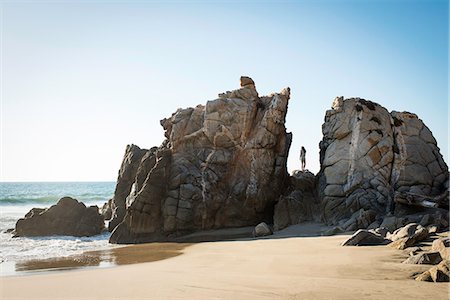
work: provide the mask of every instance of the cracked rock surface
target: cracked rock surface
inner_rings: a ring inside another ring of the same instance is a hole
[[[288,177],[286,166],[288,152],[291,142],[291,134],[286,132],[285,121],[290,95],[289,87],[268,96],[259,96],[252,79],[248,77],[241,77],[241,88],[220,94],[218,98],[193,108],[179,109],[171,116],[160,122],[165,131],[166,139],[160,147],[147,150],[128,145],[119,174],[116,190],[113,200],[113,216],[109,229],[113,231],[110,241],[114,243],[131,243],[162,240],[166,240],[195,231],[230,227],[253,226],[263,221],[271,223],[275,202],[284,190]]]
[[[321,170],[318,176],[319,195],[322,206],[323,220],[330,224],[336,224],[340,221],[348,218],[361,209],[373,211],[379,216],[398,212],[405,204],[426,207],[448,206],[448,195],[439,203],[433,201],[448,191],[448,168],[444,161],[432,133],[416,115],[408,112],[389,112],[379,104],[359,98],[344,99],[338,96],[333,103],[332,108],[326,112],[325,121],[322,127],[323,139],[320,144],[320,156]]]

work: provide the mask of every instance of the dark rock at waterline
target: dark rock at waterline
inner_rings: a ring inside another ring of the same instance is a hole
[[[269,225],[268,225],[264,222],[262,222],[256,226],[255,227],[252,234],[253,234],[254,237],[259,237],[271,235],[273,234],[273,232]]]
[[[87,236],[93,236],[101,233],[104,228],[104,223],[103,216],[99,214],[98,207],[94,206],[87,207],[81,202],[69,197],[65,197],[59,200],[57,204],[52,206],[48,209],[34,208],[27,213],[24,218],[18,220],[13,233],[15,237],[24,236],[48,236],[52,235]]]
[[[104,220],[111,220],[112,216],[112,209],[113,199],[109,199],[102,207],[99,211],[102,216],[103,216]]]

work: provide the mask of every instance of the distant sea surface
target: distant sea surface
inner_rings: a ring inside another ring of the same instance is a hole
[[[28,260],[70,256],[90,250],[96,250],[108,248],[109,232],[93,237],[84,237],[58,236],[25,238],[27,237],[12,238],[11,233],[5,233],[7,229],[14,228],[18,219],[23,218],[26,213],[34,207],[47,208],[57,203],[60,198],[68,196],[83,202],[88,206],[93,205],[101,206],[114,195],[115,182],[0,182],[0,269],[1,275],[9,275],[7,271],[13,263]]]

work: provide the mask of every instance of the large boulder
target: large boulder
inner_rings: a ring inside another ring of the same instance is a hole
[[[450,276],[450,261],[446,260],[444,260],[438,265],[433,267],[429,270],[424,272],[416,277],[415,280],[419,281],[440,282],[449,282]]]
[[[112,216],[112,208],[113,204],[112,199],[109,199],[100,209],[100,214],[103,216],[104,220],[111,220]]]
[[[428,236],[428,232],[426,228],[425,228],[419,224],[415,223],[410,223],[405,226],[400,228],[396,230],[391,234],[388,234],[387,237],[393,241],[399,240],[405,238],[414,238],[417,242],[421,241],[427,237]]]
[[[449,177],[448,167],[444,161],[433,135],[429,129],[417,115],[407,112],[399,112],[393,111],[391,114],[393,122],[393,131],[395,136],[394,151],[395,157],[393,163],[391,183],[393,189],[398,192],[416,195],[429,196],[431,197],[446,194]],[[448,208],[448,198],[440,203]]]
[[[402,250],[406,248],[414,246],[418,243],[428,238],[429,234],[428,229],[416,223],[411,223],[398,229],[391,234],[387,234],[387,238],[393,241],[393,242],[390,246],[394,248]]]
[[[438,251],[444,259],[450,260],[450,237],[446,236],[448,237],[444,237],[434,240],[432,244],[432,251]]]
[[[27,213],[24,218],[18,220],[15,227],[14,234],[15,237],[24,236],[39,236],[62,235],[75,236],[79,237],[84,236],[93,236],[101,233],[104,228],[104,221],[103,216],[99,214],[98,206],[86,207],[83,203],[69,197],[64,197],[56,204],[47,209],[34,208]]]
[[[390,240],[385,238],[381,235],[373,231],[369,230],[359,229],[361,230],[356,231],[350,238],[343,242],[342,246],[362,246],[381,245],[385,245],[390,243],[391,241]]]
[[[441,262],[442,258],[439,252],[421,252],[423,253],[416,254],[412,256],[411,256],[402,263],[406,264],[426,264],[435,265]]]
[[[273,233],[271,228],[264,222],[262,222],[256,226],[255,227],[253,231],[253,236],[256,237],[267,236],[272,234]]]
[[[171,239],[194,231],[232,227],[253,226],[263,221],[272,222],[275,202],[284,191],[289,177],[286,168],[287,156],[291,141],[291,134],[286,133],[285,120],[290,92],[289,88],[267,96],[258,96],[253,80],[247,77],[241,77],[241,88],[220,94],[219,98],[193,108],[179,109],[171,116],[160,122],[165,131],[166,141],[151,153],[136,155],[136,159],[128,159],[128,148],[119,176],[114,202],[116,207],[115,218],[119,223],[110,223],[110,227],[113,231],[110,241],[114,243],[131,243]],[[127,176],[122,175],[122,169],[130,169]],[[119,182],[123,182],[119,188]]]
[[[321,170],[319,174],[319,195],[322,205],[323,220],[329,224],[336,224],[351,217],[356,212],[362,209],[375,212],[379,218],[389,213],[396,215],[407,215],[427,207],[431,208],[442,207],[448,209],[448,168],[443,159],[432,133],[415,114],[404,112],[389,112],[379,104],[359,98],[345,99],[339,96],[334,102],[331,109],[326,112],[325,121],[322,127],[323,139],[320,144],[320,156]],[[398,223],[391,226],[396,227]]]

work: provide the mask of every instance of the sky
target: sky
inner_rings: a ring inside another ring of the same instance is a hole
[[[244,74],[253,78],[260,95],[278,92],[289,85],[291,93],[286,125],[293,138],[288,164],[289,171],[300,168],[299,149],[303,144],[307,150],[307,168],[315,173],[319,171],[319,143],[322,137],[321,128],[325,113],[336,96],[365,98],[379,103],[389,110],[409,111],[417,114],[433,132],[446,162],[448,158],[448,66],[449,18],[448,1],[438,0],[409,1],[403,0],[342,1],[336,0],[268,1],[0,1],[0,48],[1,156],[0,181],[115,181],[126,145],[132,143],[144,148],[160,145],[165,137],[159,120],[169,116],[179,108],[192,107],[218,97],[218,93],[239,88],[239,77]]]

